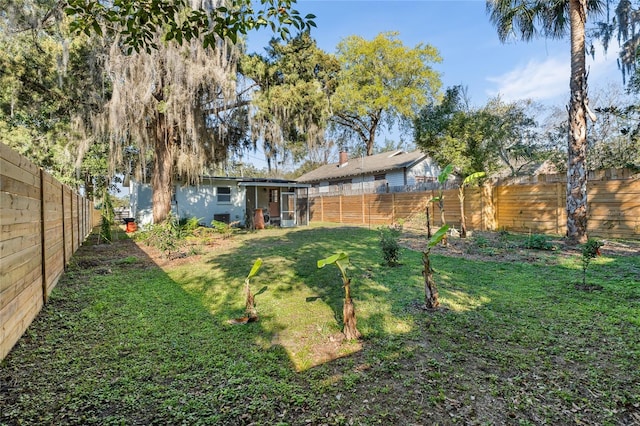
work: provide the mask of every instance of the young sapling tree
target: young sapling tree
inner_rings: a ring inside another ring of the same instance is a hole
[[[600,255],[600,249],[604,244],[603,242],[593,238],[589,238],[583,246],[582,251],[582,281],[583,287],[586,287],[586,272],[591,260]]]
[[[446,225],[445,215],[444,194],[445,185],[450,175],[453,171],[453,164],[448,164],[441,172],[438,176],[439,189],[438,190],[438,196],[434,197],[431,201],[436,202],[440,211],[441,226]],[[446,246],[446,233],[441,239]]]
[[[357,330],[356,323],[355,307],[350,295],[350,280],[346,274],[346,267],[349,262],[349,256],[344,252],[339,252],[339,253],[317,261],[317,267],[322,269],[325,265],[334,264],[339,268],[341,273],[343,282],[343,286],[345,290],[345,297],[343,307],[343,321],[344,325],[343,332],[347,339],[360,339],[363,335]]]
[[[258,258],[254,263],[252,268],[249,273],[245,279],[246,306],[246,311],[248,322],[254,322],[258,320],[257,310],[255,303],[254,296],[251,291],[250,284],[250,279],[256,275],[261,266],[263,262],[261,258]]]
[[[425,308],[430,310],[438,308],[439,304],[437,287],[433,275],[433,270],[431,266],[431,262],[429,257],[431,249],[435,246],[445,237],[450,225],[444,225],[436,231],[432,237],[428,241],[426,249],[423,253],[423,273],[425,285]]]
[[[227,321],[231,324],[245,324],[250,322],[254,322],[258,321],[258,316],[254,298],[254,296],[251,291],[250,284],[250,279],[256,275],[261,266],[263,262],[261,258],[258,258],[254,263],[249,273],[245,279],[245,284],[244,288],[246,296],[245,310],[246,314],[244,317],[234,319]]]

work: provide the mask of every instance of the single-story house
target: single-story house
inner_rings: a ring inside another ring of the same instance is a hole
[[[249,217],[253,218],[257,209],[261,209],[265,224],[286,227],[308,224],[308,201],[307,192],[309,185],[287,180],[263,178],[215,177],[203,176],[198,185],[186,185],[179,183],[175,185],[172,200],[172,213],[180,218],[198,217],[203,225],[210,226],[213,220],[241,225],[245,225]],[[150,184],[130,181],[130,203],[131,215],[140,226],[153,223],[152,208],[152,189]]]
[[[338,163],[324,165],[303,175],[296,180],[300,183],[308,184],[319,193],[330,192],[332,187],[350,184],[352,188],[360,185],[369,187],[377,191],[384,190],[389,190],[389,187],[403,187],[419,185],[423,183],[436,182],[440,169],[434,161],[425,154],[419,151],[408,152],[397,150],[374,155],[351,159],[349,159],[346,152],[340,152]]]

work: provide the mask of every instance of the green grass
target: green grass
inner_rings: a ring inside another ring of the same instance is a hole
[[[443,310],[430,313],[419,308],[424,298],[420,253],[403,249],[398,267],[385,267],[376,230],[315,226],[295,229],[272,229],[236,235],[231,245],[209,248],[178,266],[158,267],[128,239],[109,245],[83,245],[38,318],[0,366],[0,424],[293,424],[590,424],[631,424],[640,420],[640,265],[637,256],[595,258],[588,272],[588,281],[602,286],[597,291],[580,291],[581,271],[578,257],[559,257],[552,262],[496,262],[431,255]],[[352,262],[348,269],[362,342],[340,341],[343,290],[337,268],[316,269],[316,261],[342,249],[348,253]],[[249,325],[229,325],[227,320],[244,315],[243,281],[258,256],[265,264],[251,281],[260,320]]]

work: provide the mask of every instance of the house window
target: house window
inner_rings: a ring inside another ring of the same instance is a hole
[[[217,187],[217,202],[220,203],[230,203],[231,201],[231,188],[229,187]]]
[[[279,199],[278,195],[279,191],[278,189],[270,189],[269,194],[269,202],[272,203],[277,203]]]
[[[384,180],[386,179],[386,175],[384,174],[378,174],[374,176],[374,180],[377,181]]]

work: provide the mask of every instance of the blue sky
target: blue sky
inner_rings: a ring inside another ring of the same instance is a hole
[[[562,106],[568,101],[570,55],[568,38],[563,40],[537,39],[527,43],[515,40],[504,44],[500,42],[485,10],[485,0],[412,1],[392,0],[377,1],[365,0],[298,0],[295,8],[303,14],[314,13],[317,27],[312,29],[312,36],[317,40],[319,47],[333,54],[338,43],[347,36],[357,35],[369,40],[382,32],[399,31],[399,38],[408,48],[420,43],[430,44],[438,49],[443,60],[433,67],[442,74],[443,87],[461,84],[467,87],[473,105],[483,105],[491,97],[500,94],[506,101],[531,98],[544,104]],[[622,79],[616,65],[617,49],[613,46],[606,55],[599,48],[594,60],[588,57],[589,89],[605,88],[612,84],[622,86]],[[251,32],[248,37],[248,51],[262,53],[272,34],[267,31]]]

